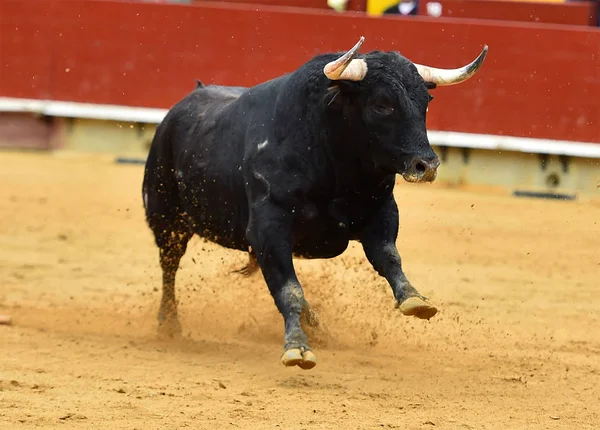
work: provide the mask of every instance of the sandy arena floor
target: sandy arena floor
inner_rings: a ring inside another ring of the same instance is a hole
[[[248,279],[230,272],[246,263],[245,256],[195,239],[191,242],[177,279],[184,341],[160,341],[155,334],[160,282],[157,250],[143,218],[141,195],[142,166],[113,164],[112,158],[68,154],[46,155],[1,152],[0,161],[0,313],[13,316],[13,326],[0,326],[0,429],[52,428],[76,429],[380,429],[599,429],[600,421],[600,203],[587,201],[563,202],[520,199],[497,193],[400,184],[396,193],[402,216],[399,246],[409,279],[441,308],[430,322],[403,317],[394,309],[391,291],[372,269],[355,243],[339,259],[296,263],[308,299],[320,313],[326,332],[313,344],[319,363],[311,372],[280,365],[283,324],[260,274]]]

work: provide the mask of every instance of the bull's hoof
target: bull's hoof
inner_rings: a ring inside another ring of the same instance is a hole
[[[305,370],[312,369],[316,364],[316,357],[312,351],[308,350],[304,351],[296,348],[285,351],[281,358],[282,364],[288,367],[295,366],[296,365]]]
[[[437,312],[437,308],[429,304],[421,298],[417,297],[410,297],[398,305],[400,311],[405,315],[410,316],[414,316],[421,319],[426,319],[428,320],[434,316]]]
[[[158,330],[158,334],[160,338],[165,339],[177,339],[181,337],[182,329],[181,325],[178,319],[176,318],[170,318],[163,321],[159,321]]]

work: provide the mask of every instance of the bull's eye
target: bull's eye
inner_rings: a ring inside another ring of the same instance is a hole
[[[394,112],[394,108],[390,106],[380,105],[374,105],[373,110],[376,114],[384,116],[389,116],[393,114]]]

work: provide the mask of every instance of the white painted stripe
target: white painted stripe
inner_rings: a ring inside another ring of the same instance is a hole
[[[600,158],[600,144],[532,138],[438,131],[430,130],[428,134],[431,144],[435,146],[442,146],[533,153],[539,153],[591,158]],[[130,122],[137,122],[158,124],[167,113],[167,109],[133,107],[116,105],[107,105],[31,99],[9,98],[0,97],[0,112],[32,112],[49,116],[83,118]]]
[[[9,98],[0,97],[0,112],[32,112],[50,116],[63,117],[83,118],[120,121],[128,122],[159,123],[167,113],[167,109],[147,108],[135,107],[116,105],[106,105],[44,100]]]
[[[431,144],[435,146],[461,147],[502,151],[514,151],[530,153],[539,153],[591,158],[600,158],[600,144],[571,141],[554,140],[533,138],[527,138],[508,136],[473,134],[456,132],[429,131],[428,134]]]

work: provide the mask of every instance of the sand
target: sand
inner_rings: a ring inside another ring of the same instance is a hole
[[[429,321],[402,316],[395,308],[390,287],[371,268],[358,244],[352,244],[343,256],[329,260],[295,261],[308,300],[320,315],[324,331],[314,334],[312,344],[319,363],[312,371],[281,366],[283,324],[260,274],[247,278],[231,272],[245,264],[246,256],[194,238],[181,264],[177,287],[184,338],[175,342],[156,337],[156,314],[160,297],[159,255],[144,220],[141,196],[142,165],[116,165],[110,156],[0,152],[0,314],[12,318],[12,324],[0,325],[0,428],[125,429],[390,429],[591,429],[600,426],[600,205],[597,200],[554,201],[517,198],[495,190],[449,188],[442,184],[418,185],[399,182],[396,193],[401,215],[399,246],[406,273],[417,288],[438,306],[441,312]]]

